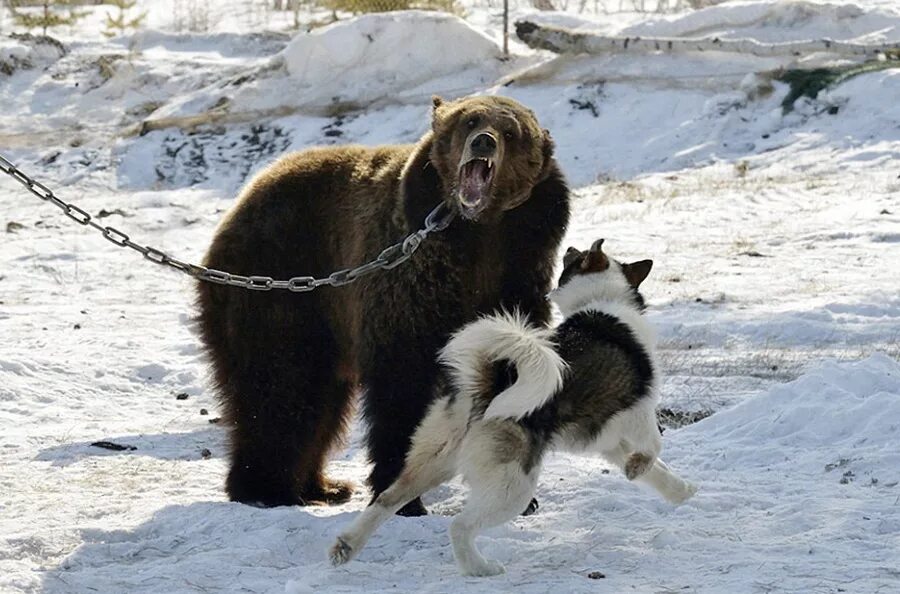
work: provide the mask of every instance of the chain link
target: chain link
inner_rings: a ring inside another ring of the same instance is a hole
[[[274,289],[296,292],[310,292],[322,286],[341,287],[380,270],[390,270],[406,262],[430,234],[446,229],[455,217],[455,213],[442,202],[427,215],[423,228],[410,234],[401,241],[386,248],[373,260],[354,268],[348,268],[336,271],[326,277],[298,276],[285,280],[277,280],[268,276],[243,276],[181,261],[156,248],[135,243],[123,232],[111,226],[104,226],[96,222],[91,214],[80,208],[57,197],[51,189],[27,175],[6,158],[0,154],[0,170],[20,183],[41,200],[50,202],[62,210],[65,215],[82,225],[92,227],[101,233],[103,237],[118,247],[126,247],[138,252],[151,262],[169,267],[204,281],[258,291],[268,291]]]

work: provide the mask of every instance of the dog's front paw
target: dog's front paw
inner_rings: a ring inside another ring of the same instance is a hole
[[[355,552],[352,546],[345,540],[341,537],[338,537],[336,542],[331,548],[329,552],[329,558],[333,566],[340,565],[346,563],[352,559]]]
[[[483,563],[479,563],[469,567],[461,568],[462,574],[466,576],[477,577],[487,577],[499,575],[505,573],[505,568],[500,562],[493,560],[484,560]]]

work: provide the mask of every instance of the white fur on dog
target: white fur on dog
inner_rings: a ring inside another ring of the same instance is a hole
[[[550,298],[559,308],[565,319],[579,311],[583,311],[590,302],[633,303],[632,289],[624,275],[619,264],[611,259],[609,269],[602,272],[576,276],[570,279],[565,285],[550,292]]]
[[[441,353],[440,360],[452,369],[454,384],[460,393],[473,396],[480,388],[478,381],[482,377],[485,364],[508,359],[516,365],[518,377],[516,382],[493,399],[484,415],[484,419],[497,418],[521,419],[544,405],[562,386],[566,364],[555,350],[551,339],[552,331],[533,327],[528,324],[526,317],[516,311],[511,313],[505,312],[485,317],[467,326],[453,336]]]

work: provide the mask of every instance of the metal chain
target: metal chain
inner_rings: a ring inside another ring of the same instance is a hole
[[[438,204],[427,216],[423,228],[410,234],[401,241],[386,248],[373,260],[357,267],[338,270],[323,278],[316,278],[312,276],[296,276],[286,280],[277,280],[269,276],[244,276],[193,264],[177,259],[161,250],[133,242],[128,235],[111,226],[104,226],[97,223],[92,215],[75,205],[58,198],[51,189],[24,173],[5,157],[0,154],[0,170],[20,183],[41,200],[50,202],[62,210],[64,214],[82,225],[92,227],[101,233],[103,237],[119,247],[127,247],[140,253],[151,262],[169,267],[204,281],[259,291],[266,291],[274,289],[286,289],[293,292],[308,292],[322,286],[340,287],[351,283],[376,271],[393,269],[409,259],[430,233],[446,229],[455,217],[455,212],[443,203]]]

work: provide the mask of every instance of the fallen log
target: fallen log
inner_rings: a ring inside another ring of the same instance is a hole
[[[881,56],[897,56],[900,52],[900,42],[876,44],[863,44],[826,39],[775,43],[765,43],[752,39],[724,39],[716,37],[698,38],[634,37],[607,36],[588,31],[578,31],[526,21],[517,21],[515,25],[517,37],[532,48],[549,50],[561,54],[601,54],[615,52],[662,52],[673,53],[714,51],[747,54],[765,57],[796,56],[818,52],[824,52],[846,56],[856,56],[874,58]]]

